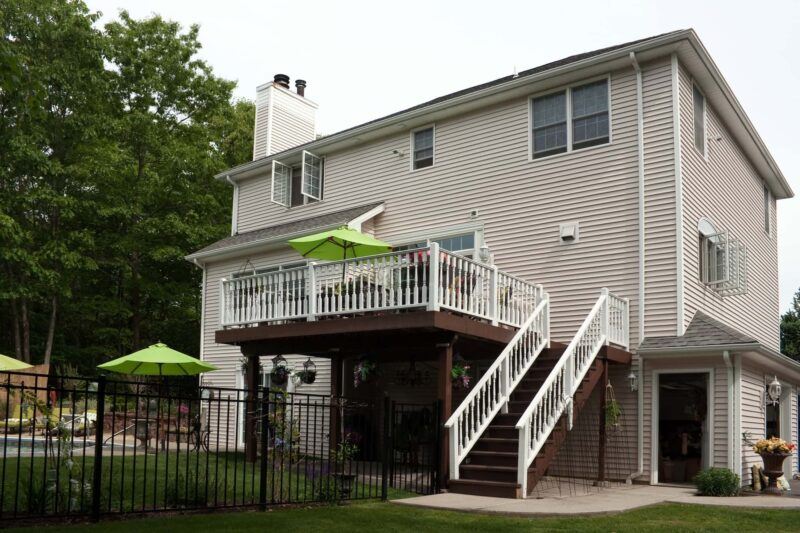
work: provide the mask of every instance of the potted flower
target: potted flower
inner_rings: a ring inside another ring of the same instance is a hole
[[[773,437],[768,439],[762,439],[756,442],[753,446],[753,450],[762,457],[764,464],[764,473],[768,478],[768,484],[764,491],[764,493],[781,495],[781,491],[777,483],[777,479],[783,475],[782,465],[784,461],[796,448],[795,444],[786,441],[777,437]]]
[[[453,365],[451,369],[451,381],[454,388],[465,390],[469,388],[471,378],[469,374],[470,366],[464,360],[458,360],[453,362]]]
[[[354,378],[354,387],[357,387],[369,381],[376,372],[377,368],[376,364],[371,360],[367,358],[363,358],[356,362],[353,372]]]
[[[342,498],[347,498],[351,492],[356,475],[351,472],[351,461],[359,450],[358,443],[361,437],[357,434],[348,432],[344,436],[342,440],[331,452],[331,459],[334,465],[335,471],[332,475],[339,487],[339,492]]]

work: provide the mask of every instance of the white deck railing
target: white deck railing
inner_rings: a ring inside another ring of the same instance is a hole
[[[451,479],[459,479],[459,466],[495,416],[502,410],[506,410],[510,395],[544,348],[549,346],[549,297],[539,287],[538,292],[541,296],[538,304],[509,343],[483,375],[445,424],[449,434],[449,470]]]
[[[267,322],[303,319],[311,321],[321,317],[413,308],[446,309],[490,321],[519,327],[530,314],[537,302],[537,286],[499,271],[496,266],[487,265],[441,249],[435,242],[427,247],[353,259],[314,264],[304,267],[220,280],[221,326],[237,326]]]
[[[593,308],[521,417],[516,425],[519,435],[518,462],[518,482],[521,486],[523,497],[527,497],[527,470],[566,410],[568,418],[568,429],[572,428],[572,413],[573,397],[589,369],[603,346],[612,343],[628,348],[629,314],[628,300],[617,297],[604,288]]]

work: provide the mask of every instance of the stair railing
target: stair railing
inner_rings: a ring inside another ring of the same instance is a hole
[[[469,393],[445,424],[449,437],[449,470],[451,479],[459,479],[459,466],[495,416],[502,410],[506,412],[509,398],[514,389],[535,361],[544,348],[548,347],[550,337],[549,296],[539,287],[539,302],[508,344]]]
[[[521,486],[523,497],[527,497],[527,488],[528,468],[545,443],[561,417],[566,411],[568,418],[568,429],[572,430],[572,417],[573,397],[589,369],[603,346],[612,343],[625,347],[629,346],[628,334],[629,324],[628,300],[609,293],[608,289],[602,288],[601,294],[576,334],[515,426],[519,433],[518,462],[518,482]]]

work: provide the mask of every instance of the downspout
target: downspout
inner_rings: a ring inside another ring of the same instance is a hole
[[[204,360],[204,348],[205,344],[204,339],[204,333],[206,310],[206,270],[205,266],[199,262],[195,257],[192,261],[197,267],[202,269],[201,303],[200,330],[199,360]],[[201,386],[203,382],[203,377],[201,373],[200,380]]]
[[[231,220],[231,236],[237,235],[238,231],[238,205],[239,189],[238,185],[235,181],[230,178],[230,175],[226,175],[226,179],[233,187],[233,202]]]
[[[643,88],[642,71],[636,57],[635,52],[631,51],[629,55],[636,77],[637,127],[638,163],[638,243],[639,250],[638,265],[638,342],[641,343],[644,337],[645,329],[644,325],[645,309],[645,179],[644,154]],[[638,379],[637,396],[637,453],[638,471],[631,474],[626,478],[626,482],[631,483],[634,479],[644,475],[644,390],[643,362],[641,355],[637,353],[637,375]]]
[[[684,317],[685,300],[684,293],[683,213],[683,197],[681,155],[679,72],[677,56],[674,52],[671,56],[672,102],[673,124],[673,140],[675,188],[676,238],[676,308],[677,336],[683,336],[685,332]]]
[[[638,316],[638,340],[640,344],[643,340],[645,331],[644,323],[645,311],[645,182],[644,149],[643,92],[642,72],[633,50],[629,55],[636,74],[637,129],[638,155],[638,243],[639,250],[638,265],[638,276],[639,280],[638,291],[639,295]]]
[[[734,365],[728,350],[724,350],[722,355],[727,371],[727,413],[729,440],[728,451],[728,457],[727,461],[728,467],[732,472],[736,472],[734,461],[735,456],[734,443],[736,439],[735,426],[734,372]]]

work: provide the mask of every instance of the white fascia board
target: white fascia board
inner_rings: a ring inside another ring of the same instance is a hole
[[[360,232],[362,228],[363,223],[371,219],[385,211],[385,204],[380,204],[374,208],[353,219],[347,223],[347,226]]]

